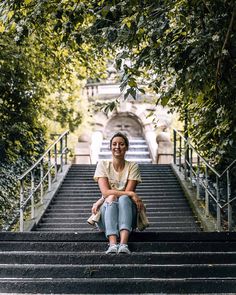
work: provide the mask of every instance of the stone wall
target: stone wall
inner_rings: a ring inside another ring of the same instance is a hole
[[[92,123],[92,132],[88,135],[85,130],[84,138],[87,137],[87,144],[83,143],[81,146],[81,141],[79,138],[78,146],[76,150],[77,159],[76,162],[79,162],[79,158],[85,157],[89,149],[90,151],[89,155],[86,160],[96,164],[98,157],[98,153],[103,139],[109,139],[115,132],[120,131],[125,132],[130,139],[143,137],[147,141],[153,162],[154,163],[158,163],[171,162],[171,147],[170,142],[160,140],[160,135],[157,139],[158,130],[166,128],[170,129],[173,119],[173,115],[169,114],[167,109],[161,106],[146,102],[148,97],[141,97],[136,100],[129,98],[126,100],[121,99],[114,111],[107,114],[100,111],[94,113]],[[95,104],[98,101],[106,101],[117,98],[117,85],[111,84],[114,86],[112,87],[109,83],[106,90],[106,84],[102,84],[102,87],[97,86],[93,87],[93,91],[87,89],[87,91],[83,93],[88,96],[89,100],[91,104]],[[84,152],[85,155],[80,156],[80,150]],[[166,158],[163,156],[166,152],[168,154]],[[150,96],[148,100],[152,100]],[[162,159],[159,158],[161,154]],[[112,94],[112,88],[114,91]]]

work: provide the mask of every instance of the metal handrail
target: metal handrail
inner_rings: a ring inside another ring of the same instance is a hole
[[[232,197],[231,192],[231,169],[236,164],[236,159],[229,165],[226,168],[221,174],[209,163],[200,154],[191,143],[189,137],[188,139],[180,132],[174,129],[174,163],[179,167],[179,171],[183,172],[185,179],[189,179],[192,186],[196,186],[197,190],[197,199],[200,200],[200,188],[202,187],[205,192],[204,196],[205,204],[205,213],[206,217],[209,216],[210,208],[210,199],[213,200],[216,205],[216,220],[217,218],[216,228],[218,231],[222,231],[222,209],[227,207],[227,216],[228,230],[232,230],[232,202],[236,200],[236,197]],[[215,178],[215,186],[213,189],[209,186],[213,183],[209,179],[209,175],[210,173],[212,178]],[[222,185],[224,185],[223,187],[226,191],[226,195],[222,193]],[[195,155],[196,161],[193,160],[193,154]],[[177,152],[179,157],[177,158]],[[202,172],[202,177],[200,172]],[[184,158],[184,161],[181,160]]]
[[[229,164],[221,174],[208,163],[200,154],[194,147],[189,140],[190,139],[186,139],[183,134],[181,134],[178,130],[174,129],[173,129],[182,139],[188,143],[188,144],[192,149],[199,157],[209,168],[212,171],[216,174],[219,178],[223,176],[227,171],[228,170],[234,165],[235,162],[236,164],[236,159],[231,162],[231,164]]]
[[[69,131],[65,131],[65,132],[61,134],[57,140],[48,147],[48,148],[40,158],[26,171],[19,177],[19,180],[23,179],[26,175],[34,169],[45,157],[52,148],[63,138],[69,134]]]
[[[63,172],[64,167],[67,163],[67,159],[68,147],[67,148],[69,130],[64,132],[58,138],[44,153],[32,166],[19,177],[20,197],[20,206],[19,211],[7,229],[8,231],[15,224],[19,221],[19,228],[22,233],[24,230],[24,219],[29,213],[30,210],[31,219],[35,219],[35,208],[38,203],[43,204],[45,192],[50,192],[52,187],[52,183],[57,181],[57,176],[59,172]],[[31,203],[30,208],[28,208],[29,203]],[[59,149],[57,148],[59,143]],[[47,190],[44,190],[46,186]],[[40,197],[37,195],[38,193]]]

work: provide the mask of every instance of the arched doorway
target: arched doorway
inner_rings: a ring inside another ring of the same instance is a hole
[[[120,131],[126,134],[129,138],[134,138],[132,139],[143,137],[143,128],[140,120],[135,114],[128,112],[122,112],[113,116],[107,123],[105,127],[104,133],[104,137],[106,138],[110,138],[114,133]]]

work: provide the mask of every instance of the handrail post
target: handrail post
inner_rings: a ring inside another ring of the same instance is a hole
[[[63,170],[63,140],[61,137],[60,142],[60,172],[64,171]]]
[[[198,155],[197,156],[197,181],[196,185],[197,191],[197,200],[200,200],[200,159]]]
[[[67,166],[67,150],[68,138],[68,134],[65,134],[65,163]]]
[[[56,182],[57,178],[57,176],[58,170],[57,172],[58,167],[57,158],[57,144],[55,144],[54,147],[54,159],[55,171],[55,175],[54,179]]]
[[[173,145],[174,151],[173,150],[174,157],[174,163],[176,166],[176,138],[177,140],[176,135],[176,130],[173,129],[173,133],[174,147]]]
[[[228,211],[228,231],[231,231],[232,227],[232,210],[231,199],[230,201],[231,197],[231,186],[230,177],[229,170],[227,170],[227,195]]]
[[[48,191],[51,191],[52,178],[51,175],[51,153],[52,152],[48,151]]]
[[[217,199],[216,197],[217,201],[217,230],[220,231],[221,231],[221,215],[220,200],[219,184],[219,178],[220,177],[216,176],[216,195]]]
[[[181,164],[182,164],[181,160],[182,154],[181,156],[182,152],[182,139],[180,136],[179,142],[180,140],[179,145],[179,171],[181,171]]]
[[[208,185],[208,168],[206,165],[205,170],[205,186],[206,184],[205,193],[205,216],[208,217],[209,215],[209,200]]]
[[[31,173],[31,218],[32,220],[35,216],[35,210],[34,193],[35,181],[34,174],[34,170],[32,170]]]
[[[40,163],[40,203],[43,204],[44,186],[43,183],[44,171],[43,162],[43,158]]]
[[[192,183],[193,173],[192,171],[193,167],[193,151],[191,147],[188,149],[190,151],[189,162],[189,174],[191,183]]]
[[[187,177],[187,162],[188,156],[187,158],[188,148],[187,144],[185,141],[184,148],[184,177],[186,181]]]
[[[23,232],[24,230],[24,181],[22,178],[20,181],[20,221],[19,219],[20,227],[20,232]]]

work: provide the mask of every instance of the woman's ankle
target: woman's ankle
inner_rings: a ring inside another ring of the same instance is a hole
[[[117,237],[114,235],[110,236],[108,237],[109,243],[109,245],[116,245],[117,243]]]

